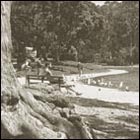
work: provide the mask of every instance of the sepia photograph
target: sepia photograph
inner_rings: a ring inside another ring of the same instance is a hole
[[[1,1],[1,139],[139,139],[139,1]]]

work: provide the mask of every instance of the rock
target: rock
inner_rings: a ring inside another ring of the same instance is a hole
[[[104,86],[107,86],[108,84],[109,83],[104,83]]]
[[[67,137],[65,133],[59,132],[57,134],[58,139],[67,139]]]
[[[61,92],[65,94],[67,93],[67,92],[66,88],[61,88]]]
[[[91,82],[94,84],[98,83],[94,80]]]
[[[69,116],[69,109],[68,108],[64,108],[64,109],[59,110],[60,115],[65,118],[68,118]]]
[[[73,115],[69,116],[68,120],[72,122],[78,121],[81,122],[81,120],[82,120],[80,116],[76,115]]]
[[[88,81],[88,85],[90,85],[91,81],[89,77]]]
[[[127,85],[125,89],[128,93],[129,90],[129,87]]]
[[[82,95],[82,93],[76,92],[77,97],[78,96]]]
[[[121,81],[119,85],[119,88],[122,88],[123,86],[123,82]]]

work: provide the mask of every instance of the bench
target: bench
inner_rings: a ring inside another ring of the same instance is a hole
[[[61,71],[64,71],[63,67],[54,66],[50,69]]]
[[[49,76],[49,77],[42,75],[33,75],[29,74],[31,75],[26,75],[26,78],[28,86],[31,84],[36,83],[34,82],[29,81],[32,80],[41,80],[42,84],[44,81],[50,81],[50,83],[57,83],[59,87],[60,90],[61,84],[63,84],[64,83],[63,78],[62,76]]]
[[[64,81],[62,76],[50,76],[49,79],[50,83],[58,83],[59,88],[60,90],[61,85],[64,84]]]
[[[27,84],[29,85],[33,83],[36,83],[34,82],[29,81],[31,80],[41,80],[42,84],[46,79],[47,81],[46,77],[37,75],[26,75]]]

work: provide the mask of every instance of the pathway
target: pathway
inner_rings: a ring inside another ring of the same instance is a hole
[[[72,88],[72,90],[81,94],[80,97],[88,98],[92,99],[96,99],[105,101],[110,102],[128,103],[130,103],[135,105],[139,105],[139,92],[135,92],[129,91],[129,92],[117,90],[118,89],[113,89],[100,87],[88,85],[84,85],[84,84],[77,81],[78,80],[92,78],[103,76],[112,75],[123,74],[128,73],[127,71],[123,70],[118,70],[110,69],[110,71],[109,72],[105,72],[92,74],[85,74],[80,77],[78,75],[66,76],[66,78],[68,82],[69,83],[74,82],[72,83],[76,86]]]

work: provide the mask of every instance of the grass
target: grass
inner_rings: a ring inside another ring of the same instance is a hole
[[[131,68],[128,66],[105,66],[97,65],[93,63],[84,63],[84,68],[83,73],[92,73],[107,72],[109,68],[114,69],[119,69],[128,71],[130,73],[118,75],[106,76],[98,78],[94,78],[96,79],[94,80],[104,78],[106,82],[111,81],[115,86],[112,87],[114,88],[118,88],[121,81],[123,81],[124,82],[123,87],[121,90],[125,90],[125,87],[128,86],[130,91],[139,91],[139,67],[135,67]],[[63,66],[66,71],[66,75],[67,74],[70,73],[68,74],[78,73],[77,66],[76,68],[77,64],[78,63],[71,61],[63,61],[61,65],[62,66]]]
[[[105,82],[107,82],[111,81],[115,86],[111,87],[114,88],[118,88],[121,81],[125,82],[124,83],[124,85],[122,89],[120,90],[125,90],[125,87],[128,86],[130,91],[139,91],[139,67],[134,67],[133,69],[127,66],[105,66],[97,65],[93,63],[83,63],[84,68],[83,73],[92,73],[107,72],[109,68],[110,69],[120,69],[129,71],[129,73],[127,74],[116,75],[100,77],[94,79],[97,80],[103,78],[104,78]],[[78,74],[77,63],[78,62],[70,61],[63,61],[59,64],[55,64],[56,66],[64,68],[63,69],[63,71],[53,70],[52,71],[53,75],[63,75]],[[16,73],[19,76],[23,76],[27,73],[24,71],[20,71]]]
[[[62,61],[62,62],[58,64],[54,64],[55,66],[63,68],[63,71],[55,70],[52,69],[51,72],[52,70],[53,75],[63,75],[61,74],[67,75],[74,74],[78,74],[77,64],[79,63],[72,61]],[[108,71],[107,69],[100,66],[101,65],[96,65],[93,63],[83,63],[84,68],[83,71],[84,74],[92,73],[96,73]],[[22,76],[26,75],[26,72],[24,71],[17,71],[17,76]]]
[[[67,74],[65,75],[74,74],[78,74],[77,64],[79,63],[72,61],[62,61],[59,65],[61,68],[62,66],[64,70],[65,71],[60,73],[63,74]],[[96,73],[108,71],[107,69],[102,67],[99,65],[97,65],[93,63],[82,63],[84,68],[83,69],[83,74],[94,73]],[[58,71],[54,71],[55,74],[55,72],[58,73]]]
[[[118,88],[121,81],[123,81],[123,83],[124,83],[122,88],[121,89],[121,90],[125,90],[125,87],[128,86],[130,91],[139,91],[139,68],[132,68],[134,69],[127,68],[123,68],[123,70],[126,70],[130,73],[120,75],[104,76],[105,77],[96,78],[95,80],[103,78],[105,81],[106,82],[111,81],[115,86],[112,87],[114,88]],[[116,69],[118,69],[117,66]],[[120,67],[119,69],[121,69]]]
[[[102,79],[103,78],[105,83],[108,83],[110,80],[113,85],[111,88],[115,88],[119,89],[119,85],[122,80],[123,82],[123,87],[119,90],[123,90],[123,92],[126,88],[126,85],[129,89],[129,91],[139,91],[139,67],[129,68],[131,67],[125,66],[103,66],[99,68],[103,70],[104,70],[104,71],[111,68],[112,69],[116,69],[125,70],[129,72],[125,74],[111,75],[98,77],[91,80],[91,81],[93,80],[97,81]],[[81,81],[86,84],[87,84],[87,81],[85,80]],[[95,86],[99,86],[97,83]],[[105,86],[100,86],[103,87]],[[94,85],[93,83],[92,85]]]

